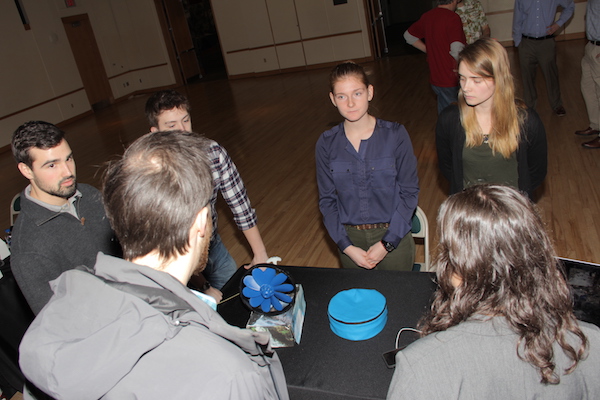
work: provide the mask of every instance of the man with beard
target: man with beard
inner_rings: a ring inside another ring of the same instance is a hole
[[[79,268],[65,272],[53,283],[54,295],[29,328],[20,346],[20,365],[26,377],[39,388],[54,398],[174,399],[289,399],[283,371],[277,355],[270,350],[268,334],[230,326],[195,292],[185,287],[192,274],[201,272],[206,264],[211,234],[210,198],[212,191],[212,179],[207,152],[210,141],[196,134],[182,131],[157,132],[147,134],[134,142],[125,152],[122,159],[109,166],[104,178],[103,197],[107,215],[123,248],[124,260],[100,254],[93,270]]]
[[[71,149],[64,136],[64,132],[54,125],[43,121],[31,121],[22,125],[14,132],[12,140],[12,151],[19,170],[31,182],[21,194],[21,211],[13,227],[11,249],[11,268],[20,287],[33,312],[37,314],[53,295],[49,283],[63,272],[79,265],[93,266],[99,251],[109,254],[121,254],[103,207],[100,192],[89,185],[77,184],[75,163]]]

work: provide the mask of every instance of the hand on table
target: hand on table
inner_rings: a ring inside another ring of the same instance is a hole
[[[203,293],[212,297],[216,300],[217,304],[218,303],[222,300],[223,296],[221,291],[211,286],[203,292]]]
[[[269,257],[265,260],[267,261],[258,262],[260,263],[244,264],[243,266],[245,269],[249,269],[257,264],[267,264],[278,265],[278,262],[282,261],[281,257],[275,256],[271,257]]]
[[[244,267],[247,268],[247,269],[257,264],[262,264],[267,263],[268,258],[269,258],[266,252],[266,251],[260,254],[255,254],[253,259],[252,259],[251,263]]]

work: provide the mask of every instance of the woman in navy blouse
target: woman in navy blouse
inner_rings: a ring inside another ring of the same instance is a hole
[[[338,247],[342,264],[345,268],[350,268],[411,270],[414,262],[414,242],[410,233],[412,216],[417,206],[419,192],[416,161],[410,139],[404,126],[397,123],[380,120],[369,114],[368,110],[374,91],[363,68],[352,62],[345,62],[335,67],[330,74],[330,99],[344,119],[342,123],[323,133],[316,144],[317,179],[319,190],[319,205],[327,231]]]

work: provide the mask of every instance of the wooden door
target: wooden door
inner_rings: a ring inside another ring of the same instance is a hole
[[[388,53],[388,49],[385,28],[384,18],[381,5],[380,0],[368,0],[368,9],[369,21],[372,31],[373,43],[373,47],[376,53],[376,57],[380,58]]]
[[[181,73],[184,79],[187,80],[200,74],[200,69],[195,49],[181,0],[163,0],[164,9],[166,14],[170,35],[175,48],[176,55]]]
[[[100,108],[105,106],[113,102],[112,92],[104,66],[90,22],[87,14],[73,16],[62,18],[63,25],[71,47],[72,53],[74,57],[89,101],[93,109]]]

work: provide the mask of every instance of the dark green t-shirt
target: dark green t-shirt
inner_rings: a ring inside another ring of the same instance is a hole
[[[513,187],[518,189],[518,173],[517,169],[518,165],[516,158],[516,152],[512,153],[508,159],[501,154],[497,152],[494,155],[488,143],[483,143],[482,145],[474,147],[463,147],[463,182],[465,188],[476,184],[487,183],[501,184]]]

